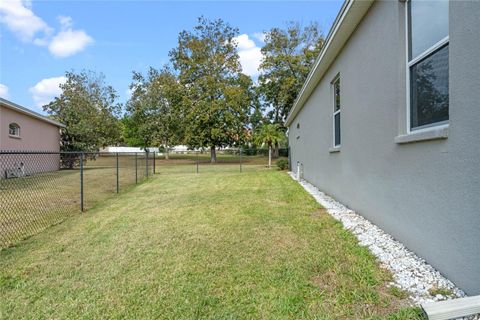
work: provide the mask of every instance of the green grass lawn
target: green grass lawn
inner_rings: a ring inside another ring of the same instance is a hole
[[[390,273],[380,268],[368,250],[357,245],[355,238],[330,217],[307,193],[284,172],[259,168],[242,173],[234,172],[177,173],[173,170],[164,172],[118,197],[108,199],[83,215],[77,215],[13,247],[0,251],[0,319],[68,319],[72,318],[181,319],[420,319],[417,309],[404,308],[405,303],[397,292],[387,289]]]
[[[73,169],[38,173],[24,177],[12,179],[0,179],[0,248],[10,246],[25,238],[35,234],[54,224],[61,222],[73,214],[80,213],[80,172],[79,167]],[[263,156],[243,156],[228,154],[218,154],[218,164],[210,164],[210,155],[206,153],[198,154],[171,154],[169,161],[157,155],[155,163],[158,172],[167,173],[196,173],[198,160],[198,173],[227,172],[239,172],[241,167],[243,171],[253,171],[266,166],[268,159]],[[116,194],[116,159],[115,154],[99,156],[95,159],[86,159],[84,174],[84,209],[88,210],[100,202]],[[146,177],[146,160],[142,153],[138,155],[136,161],[134,155],[128,154],[119,154],[119,188],[121,192],[136,184],[136,180],[140,182]],[[53,159],[37,156],[21,159],[26,162],[28,166],[33,165],[32,160],[41,167]],[[154,162],[150,155],[148,167],[149,175],[152,175]],[[6,155],[0,162],[7,160]],[[137,172],[134,170],[137,164]]]

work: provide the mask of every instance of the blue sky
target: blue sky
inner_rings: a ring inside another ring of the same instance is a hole
[[[128,88],[133,70],[144,72],[150,66],[159,67],[168,62],[168,51],[176,45],[178,33],[183,30],[191,30],[200,15],[213,19],[220,18],[239,28],[240,35],[238,39],[241,62],[245,72],[255,77],[257,73],[256,67],[259,63],[262,32],[276,26],[284,26],[286,21],[296,21],[305,24],[316,20],[326,35],[341,6],[342,1],[314,1],[302,2],[248,1],[236,2],[230,1],[194,2],[178,1],[174,2],[152,1],[46,1],[0,0],[0,96],[40,112],[41,105],[50,101],[59,91],[58,87],[66,70],[87,69],[105,73],[107,84],[112,85],[120,95],[120,103],[128,100]]]

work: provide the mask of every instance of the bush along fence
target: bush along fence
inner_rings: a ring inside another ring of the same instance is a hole
[[[209,150],[162,152],[113,153],[99,152],[30,152],[0,151],[0,248],[8,247],[53,225],[61,222],[70,216],[87,210],[107,198],[147,179],[153,174],[176,174],[214,172],[241,172],[254,171],[268,166],[268,149],[233,149],[217,150],[216,163],[211,163]],[[272,161],[273,168],[287,159],[288,149],[280,149]]]
[[[0,248],[8,247],[25,238],[35,234],[54,224],[60,223],[70,215],[87,210],[101,201],[121,191],[146,179],[155,172],[155,154],[146,152],[136,153],[39,152],[26,152],[0,151]]]

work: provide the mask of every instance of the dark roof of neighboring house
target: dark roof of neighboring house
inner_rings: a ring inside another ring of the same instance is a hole
[[[286,120],[286,126],[290,125],[304,105],[314,90],[317,85],[322,79],[328,69],[342,49],[345,44],[371,6],[374,0],[345,0],[328,34],[324,45],[319,54],[296,100]]]
[[[3,106],[16,111],[18,112],[32,117],[49,123],[56,126],[61,127],[66,127],[65,125],[61,123],[51,119],[31,110],[19,105],[7,100],[3,98],[0,98],[0,104]]]

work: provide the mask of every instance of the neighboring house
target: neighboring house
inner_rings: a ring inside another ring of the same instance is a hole
[[[4,99],[0,98],[0,151],[30,152],[34,151],[47,152],[60,152],[60,130],[64,125],[39,114],[26,108]],[[42,155],[36,154],[17,154],[15,155],[2,155],[0,161],[1,177],[5,177],[8,171],[13,170],[13,175],[16,171],[19,175],[27,175],[40,172],[59,170],[59,154]]]
[[[323,48],[287,119],[292,170],[297,170],[297,164],[304,178],[375,223],[402,242],[470,294],[480,294],[480,1],[358,1],[346,0],[327,38]]]

